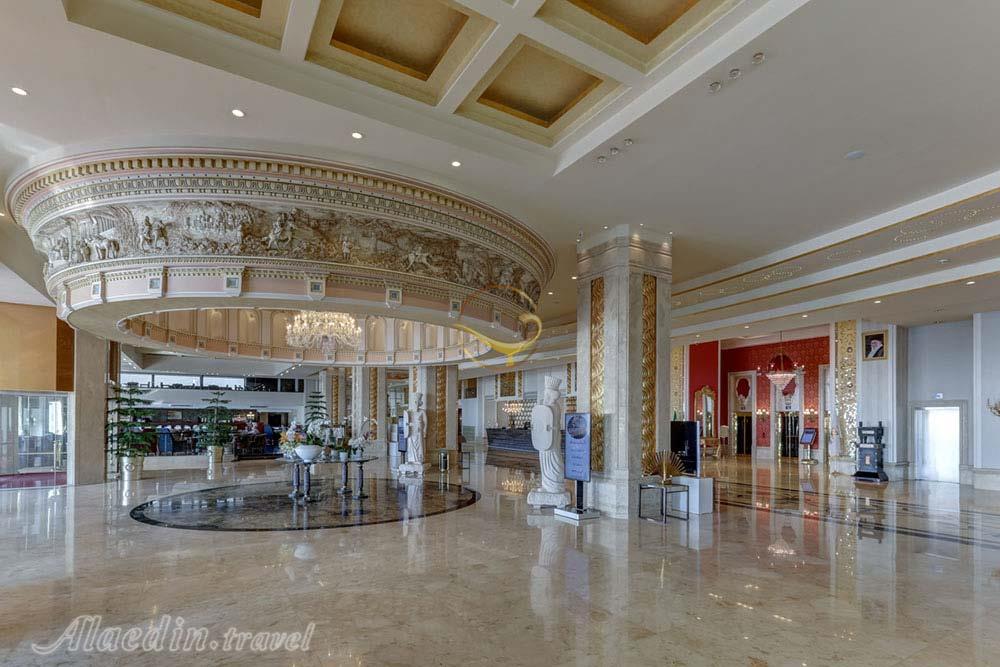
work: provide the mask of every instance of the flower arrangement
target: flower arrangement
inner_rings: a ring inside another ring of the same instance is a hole
[[[307,435],[297,423],[293,420],[287,429],[281,435],[279,439],[279,447],[282,452],[287,453],[293,453],[297,446],[307,443]]]

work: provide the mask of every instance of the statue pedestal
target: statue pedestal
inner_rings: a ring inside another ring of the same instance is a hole
[[[528,504],[536,508],[546,506],[563,507],[570,504],[571,500],[571,495],[568,491],[556,492],[555,493],[544,491],[539,487],[529,492],[527,499]]]
[[[421,464],[415,463],[404,463],[399,465],[398,469],[399,475],[414,474],[421,476],[424,474],[426,464],[422,463]]]

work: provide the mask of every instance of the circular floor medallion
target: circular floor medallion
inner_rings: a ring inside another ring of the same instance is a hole
[[[339,479],[313,479],[312,495],[316,501],[305,504],[293,502],[289,497],[290,483],[283,482],[237,485],[205,489],[168,496],[141,504],[132,509],[129,515],[135,520],[152,525],[180,529],[226,531],[288,531],[336,528],[394,522],[445,513],[469,506],[479,500],[479,493],[458,485],[421,480],[416,478],[388,479],[365,479],[365,490],[369,497],[362,500],[338,494]]]

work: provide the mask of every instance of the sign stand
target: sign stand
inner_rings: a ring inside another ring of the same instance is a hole
[[[582,520],[593,519],[600,517],[600,512],[592,508],[584,508],[584,482],[590,482],[590,413],[570,413],[565,415],[565,431],[566,457],[564,478],[576,481],[576,505],[554,509],[554,516],[578,523]]]

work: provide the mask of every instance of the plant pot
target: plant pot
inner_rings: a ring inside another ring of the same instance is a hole
[[[144,456],[121,456],[120,461],[121,481],[128,482],[136,481],[142,479]]]
[[[300,445],[295,448],[296,455],[305,463],[309,463],[315,460],[322,452],[322,446],[314,445],[304,444],[306,445]]]
[[[210,460],[216,463],[221,463],[223,460],[224,451],[224,447],[220,446],[209,446],[208,449],[208,455]]]
[[[344,451],[340,451],[339,453],[338,451],[339,459],[342,463],[343,462],[347,461],[349,457],[349,452]]]

